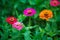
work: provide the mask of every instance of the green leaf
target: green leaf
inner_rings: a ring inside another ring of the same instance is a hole
[[[18,16],[18,21],[21,22],[27,17],[21,14]]]
[[[20,2],[25,3],[28,1],[26,0],[20,0]]]
[[[45,33],[45,29],[39,28],[40,30],[40,34],[42,38]]]
[[[47,40],[47,36],[45,34],[42,38],[42,40]]]
[[[45,30],[49,32],[50,30],[51,32],[50,24],[47,23],[45,29]]]
[[[58,12],[53,13],[55,14],[56,21],[59,21],[60,23],[60,12],[56,13]]]
[[[47,35],[51,36],[55,36],[56,34],[56,30],[52,28],[53,25],[50,26],[50,24],[48,22],[45,28],[45,29],[47,33]]]
[[[18,3],[15,3],[14,5],[14,9],[16,9],[18,7]]]
[[[31,5],[36,5],[36,0],[28,0],[28,1],[30,4]]]
[[[38,10],[34,16],[34,20],[35,19],[39,16],[39,12]]]
[[[24,39],[27,40],[32,40],[30,36],[30,31],[26,30],[26,32],[24,34]]]
[[[34,35],[33,40],[41,40],[41,35],[39,29],[40,28],[36,28]]]
[[[49,37],[47,37],[47,40],[53,40],[53,38]]]

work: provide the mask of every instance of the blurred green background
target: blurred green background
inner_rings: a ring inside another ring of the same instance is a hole
[[[54,7],[50,6],[50,0],[0,0],[0,40],[60,40],[60,5],[56,7]],[[13,16],[17,18],[19,22],[23,22],[24,26],[25,26],[22,30],[18,31],[18,30],[14,28],[13,29],[11,25],[6,22],[6,18],[9,16]],[[54,16],[53,18],[52,18],[48,21],[43,20],[39,18],[39,13],[43,10],[45,9],[48,9],[52,11]],[[32,26],[28,27],[28,23],[29,17],[24,16],[23,11],[25,10],[23,9],[30,8],[28,7],[33,8],[36,10],[36,14],[35,15],[31,17],[31,25]]]

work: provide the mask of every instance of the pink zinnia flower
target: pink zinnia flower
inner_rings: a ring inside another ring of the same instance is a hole
[[[53,1],[59,1],[57,0],[50,0]]]
[[[60,6],[60,1],[59,4]]]
[[[58,6],[59,5],[59,1],[50,1],[50,5],[53,6]]]
[[[36,10],[32,8],[29,8],[25,9],[23,13],[24,13],[25,16],[34,16],[32,15],[36,14]]]
[[[21,30],[23,28],[23,24],[21,22],[17,22],[13,24],[12,23],[12,27],[18,29],[16,30]]]

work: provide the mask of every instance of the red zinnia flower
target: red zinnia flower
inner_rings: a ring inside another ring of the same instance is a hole
[[[6,21],[10,24],[12,24],[18,21],[17,20],[15,17],[8,17],[7,19],[6,17]]]

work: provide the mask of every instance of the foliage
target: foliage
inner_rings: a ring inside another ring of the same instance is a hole
[[[50,0],[0,0],[0,40],[60,40],[60,11],[59,13],[60,10],[60,6],[54,7],[50,6]],[[21,21],[24,25],[24,28],[22,30],[18,31],[18,30],[14,28],[13,29],[11,25],[6,22],[6,18],[9,16],[13,16],[17,18],[20,23]],[[44,9],[48,9],[52,11],[54,16],[53,18],[52,18],[48,21],[43,20],[39,18],[39,13]],[[31,23],[30,21],[31,25],[30,28],[28,25],[29,17],[24,16],[23,12],[24,10],[25,9],[29,7],[34,8],[35,9],[37,13],[33,16],[31,18]]]

